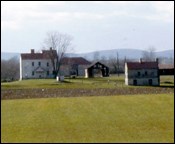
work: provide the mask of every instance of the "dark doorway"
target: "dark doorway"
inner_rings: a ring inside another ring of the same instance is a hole
[[[134,80],[133,83],[135,85],[137,85],[137,80]]]
[[[148,85],[152,85],[152,79],[149,79],[148,83],[150,84]]]

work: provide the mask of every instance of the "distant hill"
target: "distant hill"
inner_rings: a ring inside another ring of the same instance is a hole
[[[142,57],[144,50],[134,49],[113,49],[111,50],[95,51],[94,52],[86,53],[72,54],[68,54],[68,56],[75,57],[80,57],[80,56],[84,57],[89,60],[93,60],[95,54],[98,54],[99,56],[99,58],[104,57],[107,59],[112,57],[116,57],[117,56],[117,52],[118,52],[119,58],[124,59],[125,57],[129,59],[140,59],[138,58]],[[167,50],[163,51],[155,52],[156,57],[165,57],[170,58],[170,57],[174,58],[174,49],[170,50]]]
[[[117,56],[117,52],[118,52],[119,58],[124,58],[126,56],[128,58],[138,58],[136,57],[140,58],[140,56],[141,56],[143,52],[142,50],[134,49],[111,49],[113,50],[109,50],[97,51],[89,53],[83,53],[78,55],[81,55],[87,58],[88,59],[93,60],[95,54],[98,54],[99,56],[99,58],[104,57],[108,59],[108,58],[115,57]]]
[[[174,49],[170,50],[156,52],[156,55],[159,57],[166,57],[170,58],[170,57],[174,58]]]
[[[97,51],[86,53],[67,53],[66,55],[70,57],[83,57],[89,60],[93,60],[94,56],[94,55],[98,53],[99,57],[99,58],[104,57],[107,59],[111,57],[116,57],[118,51],[119,57],[119,58],[123,58],[122,59],[126,56],[127,59],[139,59],[141,56],[142,58],[143,50],[135,49],[113,49],[111,50],[107,50]],[[159,51],[155,53],[156,55],[156,57],[161,57],[174,58],[174,49],[171,50]],[[1,59],[3,59],[7,60],[15,56],[18,58],[20,57],[20,53],[13,53],[5,52],[1,52]]]

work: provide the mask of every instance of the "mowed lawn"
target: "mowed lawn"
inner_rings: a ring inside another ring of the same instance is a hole
[[[77,142],[174,142],[174,94],[155,94],[150,95],[145,95],[106,96],[94,97],[82,97],[60,98],[23,99],[15,100],[1,100],[1,142]]]

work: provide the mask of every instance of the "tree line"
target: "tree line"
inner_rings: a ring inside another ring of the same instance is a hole
[[[19,80],[20,72],[20,68],[19,59],[16,57],[14,57],[8,60],[5,60],[1,59],[1,82],[13,81],[14,80]]]

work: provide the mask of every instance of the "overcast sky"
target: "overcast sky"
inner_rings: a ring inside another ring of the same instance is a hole
[[[172,49],[174,49],[174,1],[139,1],[141,2],[133,1],[113,1],[109,2],[99,1],[72,1],[62,2],[50,1],[34,1],[30,2],[26,1],[21,2],[5,1],[1,1],[1,51],[6,52],[30,52],[31,49],[41,50],[43,42],[48,31],[58,31],[73,36],[74,53],[89,52],[99,50],[117,49],[128,48],[141,49],[145,50],[149,47],[155,47],[157,51]]]

